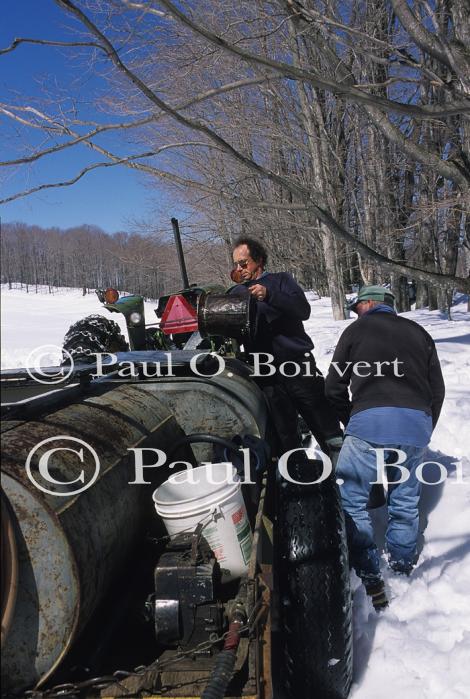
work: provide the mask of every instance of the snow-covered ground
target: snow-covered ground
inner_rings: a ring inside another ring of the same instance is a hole
[[[418,565],[410,580],[392,576],[383,568],[392,602],[384,613],[377,615],[373,610],[358,579],[354,577],[355,675],[350,699],[469,699],[470,691],[470,501],[470,314],[466,313],[466,303],[462,302],[453,307],[453,321],[446,320],[440,312],[412,311],[407,316],[423,325],[435,340],[445,379],[447,394],[439,423],[433,435],[427,458],[446,467],[449,476],[443,484],[425,486],[421,503],[421,521],[424,532],[424,544]],[[55,345],[58,349],[46,348],[42,364],[57,363],[64,334],[73,322],[91,313],[103,313],[119,323],[125,333],[124,318],[119,314],[107,315],[94,294],[83,297],[79,290],[60,289],[51,294],[44,290],[40,294],[2,287],[2,368],[25,366],[31,351],[40,346]],[[338,337],[349,321],[333,322],[328,299],[319,299],[313,294],[308,294],[313,311],[306,327],[315,344],[315,355],[320,369],[326,373]],[[386,515],[383,508],[374,512],[378,543],[382,546]],[[146,306],[147,323],[153,321],[156,303],[150,301]],[[431,481],[433,467],[424,470],[424,478]],[[434,466],[434,478],[440,477]]]

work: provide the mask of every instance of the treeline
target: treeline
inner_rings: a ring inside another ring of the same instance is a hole
[[[182,284],[175,245],[171,237],[160,234],[144,235],[123,232],[108,234],[98,227],[87,225],[66,229],[52,228],[46,229],[21,223],[2,224],[1,239],[1,281],[11,286],[15,283],[24,284],[27,290],[33,291],[44,285],[51,291],[56,287],[71,287],[82,288],[84,293],[91,289],[113,287],[124,291],[141,294],[148,298],[156,298],[161,295],[180,288]],[[228,285],[230,281],[227,272],[227,253],[224,245],[202,240],[196,243],[190,242],[184,245],[190,283],[219,282]]]

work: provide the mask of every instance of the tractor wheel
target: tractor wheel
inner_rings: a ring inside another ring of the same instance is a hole
[[[296,485],[282,478],[278,485],[278,499],[276,537],[275,583],[278,591],[279,606],[281,667],[280,678],[285,699],[345,699],[348,695],[352,680],[352,607],[349,580],[348,556],[343,513],[335,478],[331,476],[321,483],[313,485]],[[292,478],[304,483],[317,479],[322,469],[321,462],[308,461],[289,470]]]
[[[72,325],[64,337],[63,350],[67,351],[72,357],[74,361],[78,360],[83,361],[93,361],[95,353],[116,352],[128,351],[129,347],[125,339],[121,333],[121,329],[117,323],[101,315],[90,315]],[[64,362],[67,362],[68,357],[64,352]]]

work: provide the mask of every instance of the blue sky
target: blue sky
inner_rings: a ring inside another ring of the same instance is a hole
[[[158,190],[146,187],[144,177],[125,168],[117,166],[98,170],[88,174],[73,186],[43,191],[1,206],[0,213],[3,222],[20,221],[45,227],[56,226],[66,228],[84,223],[98,225],[108,232],[128,229],[129,222],[136,218],[143,219],[159,202]],[[23,44],[9,54],[0,55],[0,101],[7,104],[39,104],[35,100],[43,99],[46,90],[57,83],[76,99],[82,111],[79,116],[99,121],[103,119],[87,101],[100,84],[91,72],[68,56],[74,49],[47,47]],[[15,37],[38,38],[52,40],[70,40],[73,20],[62,12],[52,0],[0,0],[0,49],[9,46]],[[84,167],[97,160],[85,146],[47,157],[32,165],[18,167],[0,168],[0,183],[1,197],[47,182],[54,182],[72,178]],[[18,155],[18,150],[26,134],[32,147],[41,144],[41,134],[28,130],[19,130],[9,119],[0,114],[0,161],[8,160]],[[115,152],[125,154],[125,149],[114,139]],[[176,213],[168,210],[168,218]]]

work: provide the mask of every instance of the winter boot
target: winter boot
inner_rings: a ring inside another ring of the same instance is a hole
[[[409,563],[402,560],[400,561],[396,561],[389,559],[388,564],[390,568],[394,573],[405,576],[409,577],[414,567],[412,563]]]
[[[372,603],[374,608],[376,612],[380,612],[384,610],[388,607],[389,603],[386,593],[385,589],[384,580],[378,580],[380,581],[367,585],[366,586],[366,592],[371,598]]]
[[[418,560],[418,554],[416,553],[411,559],[407,556],[408,557],[397,557],[397,552],[399,556],[399,552],[394,551],[395,556],[388,550],[386,550],[386,559],[389,567],[392,571],[398,575],[406,576],[410,576]]]

